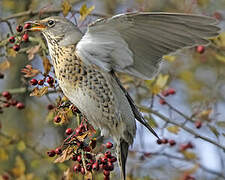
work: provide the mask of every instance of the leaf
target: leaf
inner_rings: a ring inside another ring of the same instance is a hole
[[[225,63],[225,56],[221,55],[220,55],[216,53],[215,55],[214,53],[214,57],[221,62]]]
[[[158,76],[154,85],[152,88],[152,92],[153,94],[157,94],[165,87],[167,82],[169,78],[169,75],[165,75],[159,74],[159,76]]]
[[[220,121],[216,122],[216,124],[220,127],[225,128],[225,121]]]
[[[0,148],[0,160],[3,161],[8,160],[9,157],[6,151],[2,148]]]
[[[25,145],[24,141],[19,141],[19,143],[17,145],[17,149],[21,152],[22,152],[26,149],[26,145]]]
[[[158,125],[155,120],[151,115],[147,116],[144,116],[144,119],[148,120],[148,124],[153,128],[159,127],[158,126]]]
[[[178,134],[178,133],[180,130],[181,129],[177,126],[171,126],[167,127],[167,130],[172,133],[177,134]]]
[[[76,137],[79,141],[83,142],[86,137],[88,136],[89,132],[87,130],[85,133],[81,135]]]
[[[23,160],[20,156],[16,156],[15,165],[15,166],[12,170],[12,174],[13,172],[14,176],[19,177],[23,175],[24,175],[26,169],[25,164]]]
[[[174,62],[176,60],[176,56],[169,55],[165,55],[164,57],[163,55],[163,59],[164,59],[170,62]]]
[[[67,0],[65,0],[63,1],[61,7],[62,5],[62,11],[64,16],[67,16],[72,7],[69,1]]]
[[[92,6],[89,8],[88,9],[86,4],[83,4],[82,7],[81,6],[79,13],[80,11],[80,19],[83,20],[95,9],[95,6]]]
[[[73,151],[77,150],[75,148],[67,147],[66,150],[65,148],[61,154],[61,156],[56,159],[55,159],[54,163],[61,163],[65,161],[70,159],[73,155]]]
[[[27,50],[26,52],[28,55],[28,60],[32,60],[34,57],[36,53],[37,55],[38,51],[39,53],[40,45],[37,45]]]
[[[187,151],[182,151],[182,153],[186,159],[193,160],[197,158],[195,153]]]
[[[16,57],[17,54],[15,50],[11,48],[8,48],[7,51],[7,55],[12,57]]]
[[[0,71],[4,71],[10,68],[11,64],[8,60],[6,60],[0,63]]]
[[[33,69],[31,65],[28,65],[20,71],[23,73],[25,73],[24,77],[29,78],[29,77],[33,77],[39,74],[41,72],[39,70],[35,69]]]
[[[204,110],[199,113],[198,116],[198,117],[207,121],[210,121],[210,117],[208,116],[210,116],[212,112],[212,108],[211,108]]]
[[[42,58],[43,62],[43,65],[45,74],[46,76],[49,72],[52,66],[48,58],[46,56]]]
[[[213,131],[213,133],[217,138],[220,134],[214,126],[208,125],[211,131],[212,133]]]
[[[47,93],[48,91],[48,87],[46,86],[39,89],[38,87],[37,87],[33,89],[33,90],[30,94],[30,96],[35,96],[40,97]]]

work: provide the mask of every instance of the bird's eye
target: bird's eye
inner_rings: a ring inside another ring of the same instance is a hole
[[[49,20],[48,22],[48,26],[51,27],[53,27],[55,25],[55,21],[53,20]]]

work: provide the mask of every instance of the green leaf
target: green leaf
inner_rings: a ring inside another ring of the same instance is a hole
[[[80,19],[83,20],[95,9],[95,6],[92,6],[89,8],[88,9],[86,4],[83,4],[81,8],[80,9]]]
[[[225,121],[220,121],[216,122],[216,124],[220,127],[225,128]]]
[[[19,141],[18,145],[17,143],[17,149],[21,152],[22,152],[26,149],[26,145],[25,145],[24,141],[20,140],[22,141]]]

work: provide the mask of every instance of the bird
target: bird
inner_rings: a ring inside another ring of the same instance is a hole
[[[56,77],[64,94],[81,112],[94,127],[100,129],[103,136],[108,136],[112,137],[116,144],[116,149],[122,180],[126,180],[126,164],[129,146],[133,144],[134,138],[136,134],[136,120],[146,127],[149,131],[159,138],[155,132],[143,117],[129,94],[123,86],[115,72],[122,72],[144,80],[152,79],[158,72],[164,55],[174,53],[181,49],[198,45],[208,45],[211,37],[218,36],[220,28],[217,25],[217,21],[211,17],[200,15],[178,13],[156,12],[136,12],[120,14],[107,18],[100,18],[88,25],[86,33],[83,34],[78,27],[65,17],[57,16],[48,17],[44,19],[31,21],[32,27],[28,30],[35,31],[39,31],[43,34],[48,46],[50,56],[53,62]]]

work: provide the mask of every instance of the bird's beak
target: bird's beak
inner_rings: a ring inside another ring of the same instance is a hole
[[[27,29],[30,31],[43,31],[46,27],[46,25],[45,25],[39,21],[29,21],[26,23],[30,23],[31,24],[31,28]]]

